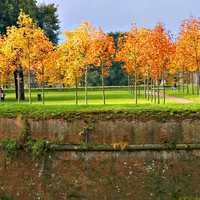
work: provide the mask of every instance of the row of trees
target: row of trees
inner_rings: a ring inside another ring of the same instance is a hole
[[[87,72],[90,65],[94,65],[101,68],[103,102],[105,103],[104,77],[108,71],[107,69],[112,65],[112,61],[114,58],[115,52],[113,38],[107,35],[101,30],[94,29],[90,24],[86,23],[81,24],[77,29],[65,33],[66,37],[66,41],[58,47],[54,46],[52,42],[47,37],[42,29],[37,26],[29,16],[21,12],[21,13],[18,19],[17,26],[8,27],[6,35],[3,35],[0,40],[0,77],[1,85],[5,85],[12,77],[13,73],[17,72],[17,94],[18,102],[22,99],[24,99],[21,93],[22,88],[21,85],[24,80],[20,79],[20,73],[22,72],[27,75],[27,82],[29,94],[29,101],[31,104],[31,74],[34,74],[37,80],[43,88],[43,104],[44,102],[44,86],[47,82],[53,84],[63,84],[71,86],[75,84],[76,90],[76,103],[78,103],[78,85],[83,75],[85,76],[85,84],[86,104],[87,102]]]
[[[119,49],[116,59],[124,62],[124,67],[126,71],[133,79],[134,90],[136,102],[137,104],[137,86],[142,80],[144,87],[144,94],[146,98],[153,100],[158,103],[160,103],[160,86],[162,86],[162,94],[165,104],[165,94],[166,82],[172,82],[176,86],[182,86],[184,93],[185,87],[185,82],[187,85],[187,93],[189,93],[190,85],[192,85],[192,93],[194,94],[196,89],[196,94],[199,95],[200,91],[200,26],[200,19],[192,17],[184,21],[181,26],[179,35],[175,40],[164,28],[163,24],[159,23],[152,29],[138,28],[134,25],[130,31],[120,38],[119,45]],[[194,85],[196,81],[196,87]]]
[[[165,88],[165,84],[166,76],[169,71],[175,52],[176,47],[169,35],[165,30],[162,24],[158,24],[151,30],[143,28],[138,28],[134,25],[130,32],[121,37],[119,43],[119,50],[116,58],[120,61],[124,61],[124,66],[128,74],[133,77],[134,83],[133,82],[136,102],[137,104],[137,96],[138,82],[142,81],[144,85],[145,95],[149,99],[151,95],[154,100],[160,103],[160,90],[161,80],[163,88]],[[164,102],[165,100],[165,89],[164,91]]]
[[[13,75],[17,76],[16,93],[19,102],[24,97],[21,95],[23,89],[22,85],[23,79],[20,73],[26,74],[29,94],[29,101],[31,104],[31,74],[35,76],[43,91],[43,104],[44,102],[44,87],[47,83],[57,85],[75,86],[75,101],[78,105],[78,88],[80,81],[84,80],[85,92],[85,103],[88,104],[88,73],[91,68],[97,68],[101,75],[102,98],[104,105],[106,102],[104,84],[105,86],[105,79],[108,75],[113,62],[123,63],[123,69],[129,78],[129,86],[134,93],[136,104],[138,101],[138,85],[143,85],[145,97],[160,104],[160,93],[164,98],[165,103],[165,90],[166,82],[172,77],[179,77],[185,75],[191,76],[191,73],[199,75],[200,49],[200,19],[192,18],[183,22],[179,36],[175,42],[161,23],[157,24],[153,29],[139,28],[134,24],[129,32],[120,34],[117,40],[111,35],[107,34],[101,29],[94,28],[90,23],[83,23],[77,28],[71,31],[65,31],[66,39],[61,45],[55,46],[49,39],[44,31],[27,15],[21,12],[16,26],[12,26],[8,28],[6,34],[2,35],[0,39],[0,77],[1,85],[6,85]],[[199,95],[199,77],[197,83],[197,92]],[[181,80],[184,85],[184,78]],[[163,90],[162,94],[159,89]]]

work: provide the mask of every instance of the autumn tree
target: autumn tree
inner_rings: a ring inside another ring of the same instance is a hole
[[[2,87],[7,84],[10,79],[11,79],[12,73],[12,69],[9,65],[8,59],[6,57],[2,48],[3,48],[5,42],[5,38],[4,36],[0,36],[0,83],[1,87]]]
[[[53,75],[48,72],[50,72],[49,69],[55,67],[52,65],[52,61],[54,57],[54,47],[53,45],[45,35],[42,31],[38,31],[37,34],[38,35],[35,35],[35,43],[40,45],[36,46],[34,51],[33,58],[33,70],[36,76],[36,78],[38,82],[42,87],[42,101],[44,105],[45,96],[44,98],[44,87],[46,82],[48,82],[50,76],[52,76]]]
[[[131,30],[130,32],[129,32],[119,40],[119,50],[117,54],[116,60],[125,62],[124,63],[124,67],[128,74],[132,77],[134,77],[134,83],[135,95],[136,105],[138,102],[138,96],[137,92],[138,92],[137,88],[139,76],[144,75],[145,72],[146,74],[147,58],[147,54],[145,54],[147,45],[149,32],[148,30],[143,28],[139,29],[134,25]]]
[[[177,40],[177,56],[179,65],[181,65],[185,69],[190,72],[196,72],[197,76],[197,94],[199,94],[200,86],[200,19],[192,17],[190,19],[186,20],[182,23],[180,32],[179,36]]]
[[[9,60],[13,63],[14,69],[17,70],[18,74],[22,71],[26,73],[28,78],[27,83],[28,83],[29,99],[29,103],[31,103],[31,76],[34,72],[34,68],[33,67],[36,61],[38,61],[44,53],[42,48],[44,47],[42,43],[40,44],[41,41],[47,41],[47,39],[42,29],[39,28],[29,16],[22,12],[21,12],[17,22],[18,26],[13,26],[8,28],[7,31],[6,41],[3,48],[4,53]]]
[[[11,27],[13,28],[8,28],[7,34],[8,35],[4,36],[4,40],[1,46],[1,67],[4,72],[6,71],[7,72],[8,70],[11,74],[15,74],[16,71],[15,87],[16,85],[16,97],[18,101],[19,103],[19,101],[24,99],[24,91],[22,85],[23,79],[20,78],[19,73],[23,71],[21,66],[20,63],[20,58],[22,51],[23,50],[19,47],[21,46],[15,46],[14,43],[18,44],[17,38],[16,37],[15,32],[17,28],[15,27]],[[4,78],[6,77],[4,73]]]
[[[92,45],[91,47],[93,37],[94,37],[95,30],[90,23],[86,22],[83,22],[76,30],[76,34],[74,35],[76,38],[77,43],[76,44],[76,49],[79,56],[80,66],[81,64],[84,71],[84,76],[85,94],[85,104],[88,104],[88,72],[89,66],[93,64],[93,61],[90,56]]]
[[[89,55],[89,63],[94,65],[99,68],[99,66],[101,70],[102,94],[103,104],[105,104],[105,90],[104,77],[108,75],[109,69],[112,65],[112,61],[114,60],[115,52],[115,47],[113,37],[108,35],[105,33],[100,29],[101,30],[96,30],[93,34],[90,46]]]
[[[140,69],[139,70],[139,74],[144,86],[144,97],[149,99],[150,91],[149,92],[149,87],[151,76],[151,70],[152,72],[151,63],[152,50],[151,33],[151,29],[141,28],[138,33],[139,41],[139,46],[140,50],[139,57],[138,62],[139,60],[139,65]],[[140,87],[139,88],[140,90]]]
[[[80,80],[84,73],[84,65],[81,53],[80,52],[80,41],[77,35],[79,35],[79,30],[72,30],[74,31],[66,32],[65,33],[66,37],[66,41],[62,44],[59,46],[58,51],[60,56],[59,61],[59,66],[61,66],[63,71],[63,76],[64,83],[70,86],[76,85],[75,86],[75,103],[78,104],[78,85]]]
[[[64,86],[65,82],[64,80],[65,74],[65,69],[64,71],[66,61],[64,56],[66,52],[63,52],[61,46],[55,46],[53,51],[50,53],[51,57],[51,59],[49,59],[47,67],[47,75],[48,83],[51,85],[56,86],[54,85]]]
[[[152,51],[151,59],[150,63],[152,72],[152,78],[157,87],[157,102],[160,103],[160,86],[162,80],[163,91],[164,93],[164,104],[165,102],[165,91],[166,71],[170,66],[173,56],[175,52],[175,47],[171,38],[167,32],[166,31],[163,25],[159,23],[154,28],[151,33],[151,37],[152,47],[151,51]]]
[[[87,78],[88,68],[91,63],[90,50],[89,52],[91,45],[91,38],[93,37],[93,33],[94,29],[88,22],[85,22],[75,29],[74,30],[65,32],[66,37],[66,41],[58,48],[59,56],[60,54],[59,62],[59,66],[63,67],[64,77],[65,83],[66,83],[71,86],[71,85],[75,85],[76,90],[75,99],[76,104],[78,104],[78,85],[80,81],[83,76],[85,77],[85,103],[87,104],[88,100],[87,96]]]

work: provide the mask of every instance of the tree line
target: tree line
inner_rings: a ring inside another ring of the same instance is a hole
[[[162,96],[165,104],[165,89],[168,82],[176,82],[183,85],[192,83],[193,87],[193,91],[199,94],[199,89],[200,39],[200,19],[192,17],[182,22],[179,35],[175,40],[166,30],[162,23],[158,23],[152,29],[140,28],[134,24],[129,32],[124,33],[112,34],[107,34],[100,28],[96,28],[88,22],[81,23],[80,26],[70,31],[65,32],[66,39],[62,44],[56,45],[48,36],[45,30],[40,27],[38,22],[34,20],[22,10],[17,21],[16,25],[8,27],[5,33],[1,35],[0,42],[0,77],[1,85],[5,85],[12,81],[13,73],[15,74],[17,100],[19,102],[25,98],[22,94],[24,81],[21,75],[25,74],[28,91],[28,97],[30,104],[32,101],[31,92],[32,88],[31,83],[31,78],[33,74],[42,88],[43,102],[45,98],[44,87],[48,84],[54,85],[73,86],[75,89],[75,103],[78,104],[78,88],[81,82],[85,89],[85,103],[88,104],[88,84],[91,75],[96,69],[102,89],[102,103],[106,104],[105,85],[105,80],[111,72],[115,74],[113,70],[113,63],[122,67],[121,71],[127,78],[128,85],[130,90],[134,95],[136,104],[138,103],[138,97],[140,93],[140,86],[142,85],[145,98],[159,104]],[[197,78],[196,87],[194,87],[194,74]]]

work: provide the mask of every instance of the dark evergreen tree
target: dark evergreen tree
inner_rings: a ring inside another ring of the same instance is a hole
[[[38,6],[38,15],[35,17],[37,17],[38,25],[43,29],[44,29],[46,34],[53,43],[56,44],[58,43],[59,27],[60,29],[59,24],[58,15],[56,14],[57,12],[57,6],[56,8],[55,4],[51,4],[45,5],[47,4],[42,4]]]
[[[128,84],[128,77],[126,73],[124,72],[123,67],[123,63],[121,62],[117,62],[113,61],[112,67],[110,68],[109,75],[108,77],[105,77],[105,84],[108,86],[127,86]],[[94,66],[92,68],[91,66],[88,72],[88,85],[91,86],[98,86],[102,83],[101,82],[100,70]],[[116,50],[118,49],[118,40],[121,34],[126,34],[124,33],[117,32],[115,33],[109,33],[110,36],[113,36]]]

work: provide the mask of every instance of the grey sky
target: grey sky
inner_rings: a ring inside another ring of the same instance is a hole
[[[138,26],[143,26],[151,28],[158,22],[163,22],[168,30],[172,31],[175,35],[178,32],[179,26],[182,20],[190,16],[194,16],[199,17],[200,13],[200,0],[38,0],[38,2],[54,3],[58,5],[59,11],[59,16],[61,24],[61,31],[71,29],[79,25],[83,21],[90,21],[93,25],[98,27],[101,26],[104,30],[109,32],[112,31],[125,31],[129,30],[133,21],[135,21]]]

